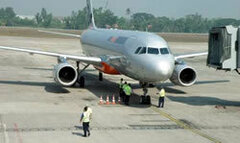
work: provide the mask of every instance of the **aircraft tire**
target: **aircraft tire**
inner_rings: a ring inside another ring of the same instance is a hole
[[[152,84],[150,84],[147,86],[151,88],[155,87],[155,85],[151,83]]]
[[[80,77],[78,83],[79,81],[80,88],[84,88],[85,86],[85,78],[82,76]]]
[[[99,81],[103,81],[103,75],[100,71],[99,74]]]

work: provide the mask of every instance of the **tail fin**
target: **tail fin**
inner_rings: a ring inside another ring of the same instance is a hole
[[[89,23],[87,23],[89,27],[89,28],[93,28],[96,29],[96,27],[94,17],[93,11],[92,2],[91,0],[86,0],[87,6],[87,22]]]

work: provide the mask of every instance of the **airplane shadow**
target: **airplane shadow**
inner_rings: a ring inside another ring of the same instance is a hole
[[[66,93],[64,94],[69,93],[71,92],[65,88],[61,86],[56,84],[56,83],[41,82],[25,81],[6,81],[0,80],[0,84],[16,85],[20,85],[33,86],[40,86],[44,87],[45,91],[52,93]]]
[[[102,97],[105,101],[108,95],[111,101],[112,100],[112,96],[115,96],[115,100],[117,101],[119,97],[119,87],[118,83],[114,82],[111,81],[105,78],[101,81],[98,80],[98,75],[97,75],[90,73],[85,73],[86,77],[86,86],[85,88],[99,98]],[[140,95],[136,94],[133,94],[130,98],[129,102],[130,106],[129,104],[130,107],[143,108],[147,108],[151,106],[149,105],[143,105],[139,104],[140,99]],[[137,87],[142,88],[137,84],[132,84],[133,87]]]
[[[187,94],[187,93],[181,90],[175,89],[165,85],[163,85],[164,88],[167,93],[180,94]],[[161,86],[157,86],[157,89],[160,90],[161,90]]]
[[[229,106],[240,106],[240,101],[231,101],[218,98],[214,97],[210,97],[194,96],[189,97],[179,96],[171,96],[169,95],[166,97],[172,101],[186,104],[196,106],[214,105]]]
[[[167,93],[180,94],[187,94],[186,92],[178,89],[173,88],[171,87],[177,86],[172,83],[168,82],[167,83],[157,84],[156,86],[159,91],[161,88],[161,87],[165,87],[164,88]],[[196,81],[196,83],[192,86],[196,85],[207,84],[213,84],[220,83],[231,82],[228,80],[211,80],[207,81]]]
[[[84,73],[85,77],[85,88],[94,94],[95,96],[100,98],[102,96],[105,101],[107,96],[110,96],[110,101],[113,95],[115,96],[115,100],[117,101],[119,94],[118,81],[117,83],[112,81],[105,78],[101,81],[98,80],[98,74],[88,73],[90,72],[86,72]],[[66,88],[53,82],[45,82],[23,81],[6,81],[0,80],[0,84],[20,85],[33,86],[40,86],[44,87],[45,91],[47,92],[59,94],[65,94],[70,93],[69,88],[79,88],[78,86]],[[222,103],[225,101],[211,99],[211,97],[179,97],[168,96],[168,98],[174,101],[179,102],[196,105],[210,105],[208,104],[214,105],[218,103]],[[156,89],[160,89],[162,85],[165,89],[167,93],[180,94],[187,94],[187,93],[181,90],[177,89],[174,88],[174,84],[167,82],[169,83],[165,83],[156,85]],[[140,105],[139,103],[140,99],[140,95],[134,93],[130,99],[130,105],[133,107],[144,108],[149,106]],[[227,80],[217,80],[215,81],[200,81],[196,82],[196,85],[201,84],[211,84],[215,83],[230,82]],[[141,89],[141,85],[134,83],[136,84],[132,84],[132,88],[135,89]],[[228,101],[224,104],[230,105],[235,104],[233,105],[238,105],[238,103]],[[31,68],[35,70],[39,70],[41,68]],[[41,69],[44,70],[50,70],[48,69]],[[204,98],[204,100],[200,99]]]

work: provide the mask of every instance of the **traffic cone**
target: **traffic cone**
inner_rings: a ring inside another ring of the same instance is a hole
[[[109,100],[109,96],[107,96],[106,103],[108,106],[110,104]]]
[[[118,100],[118,104],[121,104],[121,99],[119,95]]]
[[[99,104],[101,105],[104,104],[102,96],[100,96]]]
[[[112,99],[112,103],[113,105],[116,104],[115,100],[115,96],[113,94]]]

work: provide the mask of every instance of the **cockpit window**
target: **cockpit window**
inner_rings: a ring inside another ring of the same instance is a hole
[[[169,52],[168,48],[160,48],[160,51],[162,55],[170,54],[169,53]]]
[[[148,54],[154,54],[158,55],[159,53],[159,52],[158,48],[152,48],[148,47]]]
[[[139,54],[145,54],[146,52],[146,47],[143,47],[140,52]]]
[[[142,47],[138,47],[136,51],[135,50],[135,54],[138,54]]]

